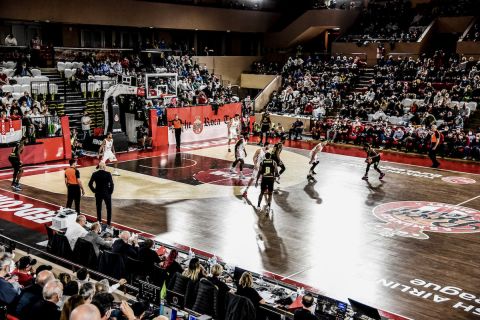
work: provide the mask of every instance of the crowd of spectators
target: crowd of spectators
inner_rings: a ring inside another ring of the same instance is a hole
[[[12,120],[22,120],[22,126],[25,127],[25,135],[28,139],[29,142],[35,142],[35,138],[40,138],[59,135],[61,131],[60,120],[55,110],[50,110],[45,101],[39,101],[32,97],[28,91],[25,91],[19,99],[14,99],[11,92],[0,92],[0,121],[4,122]]]
[[[294,114],[301,115],[311,115],[315,112],[319,112],[325,115],[325,110],[340,106],[341,99],[352,90],[358,78],[359,72],[359,67],[364,64],[358,57],[354,57],[338,56],[325,59],[309,56],[305,58],[298,56],[296,57],[290,57],[283,67],[281,72],[282,76],[282,85],[278,92],[274,92],[267,107],[268,110],[273,112]]]
[[[398,0],[381,0],[377,1],[370,1],[367,7],[363,9],[359,20],[353,28],[353,32],[338,40],[356,41],[360,44],[365,44],[372,41],[401,41],[408,42],[417,40],[423,31],[421,27],[422,16],[415,14],[410,1]]]
[[[312,136],[317,139],[321,132],[330,139],[339,142],[362,143],[366,141],[383,148],[396,147],[403,150],[423,152],[427,150],[428,129],[434,124],[438,125],[443,136],[441,153],[446,156],[458,157],[478,160],[480,156],[478,146],[479,130],[464,130],[470,121],[471,109],[480,99],[480,61],[470,58],[454,55],[449,56],[438,50],[433,56],[424,55],[416,59],[409,57],[395,58],[391,56],[379,59],[374,69],[374,76],[366,91],[353,89],[353,84],[361,63],[352,58],[338,57],[325,61],[308,58],[291,57],[282,69],[283,84],[279,93],[274,92],[266,108],[270,112],[310,116],[319,121],[312,126]],[[282,134],[286,129],[274,127],[271,136]],[[325,115],[338,116],[336,121],[324,121]],[[292,128],[286,128],[287,132]]]

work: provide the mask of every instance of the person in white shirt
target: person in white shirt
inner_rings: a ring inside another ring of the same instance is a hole
[[[17,41],[13,34],[8,34],[6,38],[5,37],[5,42],[4,42],[6,46],[17,46]]]
[[[88,137],[86,136],[90,137],[91,133],[91,125],[92,121],[88,114],[88,110],[84,110],[84,113],[81,119],[81,123],[82,127],[83,139],[81,140],[84,140]]]
[[[76,219],[76,223],[67,228],[65,235],[67,239],[68,240],[72,250],[74,249],[76,242],[78,238],[83,237],[88,233],[86,229],[84,227],[86,223],[86,217],[83,215],[78,215]]]

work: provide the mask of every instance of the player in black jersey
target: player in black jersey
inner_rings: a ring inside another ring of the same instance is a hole
[[[379,179],[382,180],[385,175],[378,167],[379,163],[381,159],[379,153],[372,148],[369,144],[365,144],[364,146],[364,150],[367,154],[367,157],[365,161],[367,164],[365,175],[361,178],[364,180],[368,180],[368,173],[371,165],[373,164],[375,170],[380,173],[380,175]]]
[[[11,186],[14,191],[21,191],[22,189],[19,183],[21,177],[23,172],[22,163],[20,157],[23,152],[25,142],[26,142],[27,138],[23,137],[13,148],[11,153],[8,158],[12,166],[13,170],[13,175],[12,182]]]
[[[268,136],[271,128],[271,121],[270,116],[268,111],[266,111],[262,116],[262,118],[260,122],[261,129],[260,134],[260,140],[258,144],[258,145],[262,145],[263,137],[265,134],[265,142],[269,141],[268,140]]]
[[[271,154],[268,151],[265,155],[265,158],[260,165],[259,173],[258,173],[256,182],[256,186],[258,186],[258,182],[261,176],[261,191],[258,200],[258,204],[257,209],[260,209],[261,204],[263,196],[267,191],[267,211],[269,213],[272,199],[273,187],[275,178],[277,175],[277,164],[272,158]]]
[[[283,149],[283,145],[286,139],[285,137],[282,137],[280,142],[278,142],[273,146],[272,151],[272,158],[276,163],[279,168],[280,166],[280,171],[278,172],[277,179],[277,183],[281,183],[278,181],[280,180],[280,176],[286,169],[285,165],[284,164],[281,160],[280,156]]]

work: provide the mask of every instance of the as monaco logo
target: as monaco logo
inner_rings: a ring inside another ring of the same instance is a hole
[[[480,211],[465,207],[442,203],[422,201],[402,201],[398,202],[392,202],[380,205],[373,209],[373,215],[386,223],[373,223],[369,225],[382,235],[389,237],[398,236],[425,240],[430,238],[425,232],[454,233],[462,234],[480,232]]]
[[[196,116],[192,126],[193,132],[196,134],[200,134],[203,130],[203,124],[201,120],[200,121],[200,116]]]

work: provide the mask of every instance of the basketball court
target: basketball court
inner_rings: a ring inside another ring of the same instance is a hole
[[[446,170],[425,167],[429,160],[415,156],[401,156],[415,165],[383,160],[380,167],[387,173],[383,181],[378,180],[378,173],[371,169],[369,182],[361,180],[365,170],[364,156],[356,149],[349,151],[330,145],[321,153],[315,183],[307,182],[309,151],[314,145],[307,142],[287,142],[281,157],[287,168],[273,197],[272,213],[268,215],[255,209],[260,189],[251,187],[246,200],[241,196],[252,172],[252,155],[259,146],[248,144],[245,178],[230,174],[229,167],[233,160],[233,152],[228,153],[225,140],[186,144],[178,154],[173,148],[118,155],[120,177],[114,177],[115,189],[113,196],[113,221],[165,242],[179,244],[215,254],[228,263],[259,272],[276,275],[277,279],[301,283],[329,296],[345,301],[350,298],[411,318],[434,319],[471,319],[480,316],[480,262],[478,258],[480,247],[480,176],[477,164],[445,163]],[[1,173],[0,194],[20,201],[64,205],[66,198],[62,163],[30,170],[22,180],[25,189],[20,196],[9,192],[8,170]],[[86,186],[98,160],[90,158],[79,160],[82,181]],[[82,202],[82,212],[95,217],[95,202],[89,190]],[[22,227],[19,216],[0,206],[1,217]],[[395,155],[384,155],[385,160],[395,160]]]

